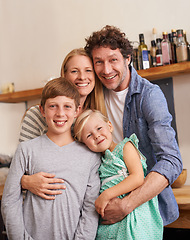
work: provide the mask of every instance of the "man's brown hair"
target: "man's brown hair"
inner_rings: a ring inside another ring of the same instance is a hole
[[[113,50],[119,49],[124,58],[127,58],[132,55],[133,48],[129,41],[125,36],[125,33],[121,32],[121,30],[120,29],[113,26],[106,25],[106,26],[99,31],[93,32],[91,36],[88,38],[84,40],[86,40],[86,44],[85,49],[89,56],[92,58],[92,52],[94,48],[105,47],[109,47]]]

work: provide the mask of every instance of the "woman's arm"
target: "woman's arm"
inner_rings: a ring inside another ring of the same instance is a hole
[[[21,179],[21,185],[23,189],[27,189],[28,190],[34,194],[39,196],[47,200],[51,200],[55,199],[55,195],[62,194],[62,191],[60,190],[64,190],[66,188],[64,185],[55,183],[64,183],[64,181],[63,179],[53,178],[56,176],[53,174],[42,172],[37,173],[32,175],[23,175]]]
[[[103,217],[104,217],[104,210],[109,201],[114,198],[123,194],[129,193],[130,192],[143,184],[144,180],[144,174],[139,154],[137,150],[131,142],[127,142],[124,147],[123,152],[123,158],[129,173],[129,176],[122,181],[118,184],[112,187],[105,190],[98,198],[95,203],[95,206],[98,213]]]

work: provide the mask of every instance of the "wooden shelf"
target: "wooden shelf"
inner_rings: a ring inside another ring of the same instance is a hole
[[[42,89],[44,88],[39,88],[37,89],[22,91],[14,92],[12,93],[0,94],[0,102],[10,103],[14,103],[25,102],[30,100],[34,100],[40,98],[41,98]]]
[[[186,61],[188,62],[183,62],[174,64],[157,67],[150,68],[145,70],[139,70],[137,71],[139,75],[151,81],[154,80],[161,79],[169,77],[171,77],[182,74],[189,73],[190,73],[190,61]]]
[[[190,60],[186,62],[178,63],[169,65],[152,68],[151,68],[144,70],[139,70],[137,71],[139,75],[151,81],[154,80],[170,77],[187,73],[190,73]],[[37,99],[41,97],[42,88],[38,88],[38,89],[29,90],[16,92],[12,93],[2,94],[0,94],[0,102],[11,103],[15,103],[24,102]]]

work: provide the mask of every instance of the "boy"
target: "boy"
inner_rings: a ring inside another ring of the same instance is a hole
[[[77,115],[79,110],[80,96],[74,85],[70,82],[62,78],[58,78],[47,83],[43,90],[40,109],[47,122],[48,128],[47,134],[41,136],[29,141],[24,142],[19,145],[11,164],[10,170],[5,185],[2,201],[2,214],[9,240],[36,239],[56,240],[65,239],[95,239],[98,222],[98,216],[95,211],[94,202],[98,196],[100,185],[98,173],[98,168],[100,164],[100,155],[95,154],[82,145],[74,141],[71,133],[71,129],[74,119]],[[61,195],[56,196],[55,200],[51,201],[45,200],[35,195],[28,191],[23,204],[23,200],[20,181],[24,173],[33,174],[41,171],[48,172],[54,172],[57,178],[64,179],[65,189]]]

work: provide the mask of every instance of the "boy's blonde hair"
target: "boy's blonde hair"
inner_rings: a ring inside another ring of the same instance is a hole
[[[98,115],[103,121],[107,122],[109,121],[107,117],[103,115],[100,111],[92,109],[88,109],[88,110],[83,111],[79,116],[76,121],[74,125],[74,131],[75,139],[81,142],[82,140],[82,132],[84,127],[86,123],[89,119],[90,117],[94,115]]]
[[[74,99],[75,104],[76,108],[78,108],[80,104],[80,95],[77,88],[76,87],[72,82],[67,80],[65,78],[59,77],[61,78],[56,78],[48,82],[44,87],[42,93],[41,101],[41,105],[43,108],[44,109],[45,104],[48,98],[54,98],[58,96],[64,96],[69,98]]]

